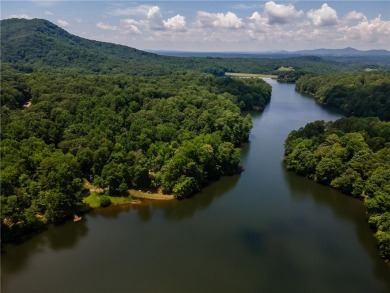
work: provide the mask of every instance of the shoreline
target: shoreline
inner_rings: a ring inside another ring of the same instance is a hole
[[[120,196],[116,197],[112,196],[105,196],[110,199],[111,203],[108,207],[112,206],[133,205],[139,205],[148,204],[148,201],[152,200],[159,201],[167,201],[176,199],[173,195],[167,195],[162,193],[161,190],[147,189],[140,190],[128,189],[129,195],[127,196]],[[84,216],[92,210],[103,208],[101,205],[100,198],[106,195],[102,194],[104,190],[94,186],[87,181],[84,181],[84,186],[88,191],[89,194],[83,198],[82,202],[84,206],[80,209],[73,211],[71,215],[68,216],[58,223],[55,224],[60,224],[68,222],[72,222],[76,223],[84,221]],[[2,250],[4,244],[17,244],[22,243],[46,230],[49,226],[55,223],[46,223],[42,222],[42,225],[33,229],[22,235],[14,235],[5,241],[2,238],[1,245]]]

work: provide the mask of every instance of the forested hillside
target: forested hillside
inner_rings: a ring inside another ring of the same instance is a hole
[[[300,92],[314,97],[320,103],[324,105],[339,109],[348,116],[377,117],[383,120],[390,121],[390,73],[373,74],[367,73],[365,74],[339,74],[312,76],[305,76],[300,78],[296,83],[296,89]]]
[[[154,76],[171,74],[172,72],[194,70],[221,76],[226,72],[238,72],[272,74],[282,74],[281,79],[289,81],[294,81],[303,74],[312,73],[325,73],[363,71],[367,67],[377,70],[383,70],[383,66],[369,62],[340,62],[343,60],[325,60],[319,57],[309,56],[286,58],[238,58],[196,57],[186,58],[162,56],[119,45],[89,40],[70,34],[56,25],[46,20],[40,19],[6,19],[0,21],[1,31],[1,61],[11,67],[23,72],[45,72],[50,71],[65,74],[96,73],[102,74],[111,73],[122,73],[134,75]],[[284,67],[291,67],[295,70],[290,72],[286,78],[286,71],[278,71]]]
[[[25,19],[7,19],[1,21],[2,40],[1,45],[1,61],[21,71],[27,72],[51,70],[49,71],[57,70],[63,73],[103,73],[110,72],[114,73],[126,71],[134,75],[140,70],[140,74],[150,74],[155,75],[154,70],[160,74],[170,73],[172,68],[164,68],[164,61],[166,58],[155,54],[149,53],[125,46],[89,40],[70,34],[56,25],[46,20],[40,19],[27,20]],[[143,66],[144,61],[148,63],[148,66]]]
[[[381,256],[390,261],[390,122],[384,122],[376,118],[352,118],[343,118],[333,122],[316,121],[308,124],[303,128],[291,132],[285,142],[285,160],[287,169],[295,171],[299,175],[306,176],[322,184],[338,189],[346,194],[363,199],[369,216],[369,223],[375,231]]]
[[[79,209],[82,203],[83,179],[87,179],[106,191],[110,195],[126,195],[129,188],[160,188],[166,193],[180,197],[192,194],[206,184],[222,175],[234,174],[241,171],[239,145],[247,141],[252,124],[250,115],[242,116],[241,110],[264,107],[270,98],[271,87],[260,79],[236,80],[198,73],[177,74],[161,77],[131,77],[124,75],[98,75],[60,76],[40,74],[19,74],[6,71],[2,74],[1,141],[1,171],[2,237],[4,241],[50,222],[60,221]]]

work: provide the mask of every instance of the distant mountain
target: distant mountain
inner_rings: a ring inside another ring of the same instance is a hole
[[[293,54],[306,55],[327,56],[379,56],[377,55],[386,56],[390,56],[390,51],[384,50],[373,50],[363,51],[359,50],[349,47],[342,49],[323,49],[325,48],[310,50],[303,50],[292,52],[287,52],[283,54]]]
[[[350,57],[361,56],[390,57],[390,51],[384,50],[373,50],[363,51],[348,47],[343,49],[325,49],[325,48],[310,50],[289,51],[283,50],[277,51],[255,52],[202,52],[180,51],[151,50],[149,51],[157,54],[169,56],[192,57],[204,57],[209,56],[209,57],[232,58],[284,58],[288,57],[309,56],[332,57]]]

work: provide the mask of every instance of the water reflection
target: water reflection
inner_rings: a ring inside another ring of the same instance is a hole
[[[163,210],[165,219],[172,221],[179,221],[184,219],[193,217],[194,214],[199,211],[207,208],[216,200],[227,194],[237,183],[241,175],[235,175],[233,176],[223,177],[217,182],[212,183],[212,184],[205,188],[198,194],[192,198],[178,201],[173,201],[169,202],[169,205],[165,204],[161,204],[161,202],[152,202],[151,205],[155,208]]]
[[[267,235],[266,231],[258,230],[254,229],[250,229],[246,228],[248,229],[243,229],[240,234],[243,243],[245,247],[248,251],[253,252],[257,254],[261,253],[264,254],[267,252],[267,240],[269,243],[269,235]]]
[[[365,208],[362,202],[352,197],[345,195],[338,191],[326,186],[323,186],[306,178],[297,175],[292,172],[284,172],[286,181],[290,188],[292,198],[298,201],[309,199],[314,200],[315,204],[330,207],[335,216],[341,219],[346,220],[355,227],[356,234],[359,241],[373,261],[371,262],[375,264],[374,275],[385,283],[389,293],[390,291],[390,271],[388,265],[379,256],[374,237],[369,229],[365,212]],[[334,250],[333,254],[337,254],[339,252]],[[332,250],[327,252],[332,253]]]
[[[346,196],[339,192],[329,187],[321,185],[305,177],[298,176],[292,172],[285,171],[284,173],[286,181],[289,185],[293,199],[298,201],[307,199],[308,196],[313,199],[317,205],[321,205],[330,206],[337,217],[341,219],[353,220],[353,222],[360,222],[358,223],[366,222],[365,211],[362,202],[351,197]],[[352,219],[360,219],[357,221]]]
[[[4,252],[2,255],[1,265],[2,269],[8,273],[14,273],[26,268],[31,256],[38,253],[43,253],[48,249],[55,251],[68,250],[72,249],[77,246],[78,241],[83,237],[85,237],[88,233],[87,219],[83,218],[82,220],[76,223],[72,222],[68,222],[64,224],[49,227],[46,231],[35,236],[23,243],[19,244],[10,244],[4,245]]]
[[[58,250],[71,249],[75,247],[80,239],[88,234],[87,218],[86,218],[76,223],[72,222],[69,222],[61,227],[57,226],[50,229],[49,233],[44,233],[46,234],[44,238],[48,243],[49,247],[53,250],[58,251]]]
[[[224,177],[205,188],[198,194],[192,198],[183,200],[160,201],[146,200],[140,205],[117,205],[104,208],[95,209],[79,222],[68,222],[62,225],[56,226],[51,226],[48,230],[33,237],[27,242],[20,244],[9,244],[4,246],[4,253],[2,256],[2,269],[8,273],[16,273],[28,267],[29,260],[34,254],[45,253],[46,248],[54,251],[67,250],[75,248],[79,240],[88,235],[88,218],[104,217],[110,219],[117,219],[121,213],[135,212],[139,220],[143,222],[147,222],[151,220],[154,214],[159,210],[163,211],[164,218],[169,221],[180,221],[184,219],[191,218],[197,212],[207,208],[211,205],[213,201],[221,197],[234,187],[238,181],[240,176],[236,175],[234,176]]]
[[[122,205],[114,205],[107,207],[101,208],[97,208],[88,213],[88,217],[95,218],[100,216],[109,219],[117,219],[121,213],[126,212],[124,213],[130,212],[133,208],[134,210],[134,206],[129,204],[124,204]]]
[[[143,222],[147,222],[151,220],[152,216],[151,206],[150,204],[147,204],[143,205],[135,206],[134,209],[136,210],[138,218]]]

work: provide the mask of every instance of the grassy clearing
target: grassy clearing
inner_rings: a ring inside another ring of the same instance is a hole
[[[143,202],[138,199],[159,200],[170,200],[174,199],[174,195],[167,195],[163,194],[160,190],[138,190],[132,189],[128,190],[129,196],[124,197],[108,196],[104,194],[104,190],[95,186],[84,179],[84,188],[88,189],[90,193],[88,196],[84,197],[83,202],[92,208],[97,208],[101,206],[101,197],[103,196],[110,199],[111,205],[126,204],[139,204]]]
[[[234,73],[226,72],[225,75],[228,76],[244,78],[272,78],[276,79],[277,77],[277,75],[264,74],[260,74],[242,73]]]
[[[110,199],[111,205],[130,204],[140,204],[143,202],[138,199],[161,200],[171,200],[175,197],[171,195],[166,195],[159,192],[142,191],[131,189],[129,191],[131,195],[124,197],[109,196],[93,191],[87,196],[83,198],[83,202],[92,208],[96,208],[101,207],[101,199],[103,196]]]
[[[100,202],[100,200],[103,195],[96,192],[91,192],[90,195],[89,195],[83,199],[83,202],[88,205],[92,208],[96,208],[100,207],[101,200]],[[129,204],[133,202],[131,196],[123,197],[118,197],[108,196],[104,196],[107,197],[111,200],[111,204],[113,205],[122,204]]]
[[[130,190],[129,190],[133,198],[149,199],[158,200],[170,200],[174,199],[174,196],[170,195],[166,195],[164,194],[160,191],[154,192],[156,191],[144,191],[132,189]]]
[[[278,68],[278,71],[293,71],[296,70],[292,67],[285,67],[281,66],[283,67]]]

